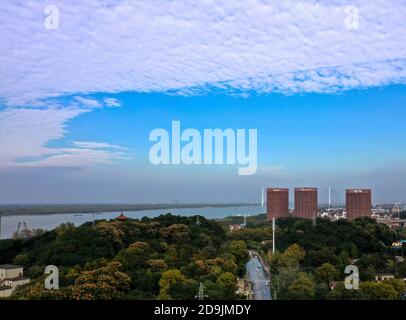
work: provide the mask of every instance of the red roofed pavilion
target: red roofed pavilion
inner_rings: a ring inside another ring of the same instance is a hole
[[[121,221],[125,221],[129,219],[129,218],[122,213],[117,217],[117,220]]]

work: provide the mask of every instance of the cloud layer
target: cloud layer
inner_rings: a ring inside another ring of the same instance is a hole
[[[263,93],[279,91],[287,94],[301,92],[327,92],[406,82],[406,3],[401,0],[360,1],[330,1],[300,0],[266,1],[262,0],[232,1],[197,0],[177,1],[156,0],[146,1],[111,0],[68,1],[52,0],[59,13],[59,29],[49,30],[44,23],[50,16],[44,13],[50,0],[3,0],[0,4],[0,139],[2,149],[0,156],[0,166],[72,166],[107,162],[125,157],[124,150],[101,142],[83,141],[65,148],[52,148],[47,146],[50,141],[62,138],[66,134],[66,121],[96,108],[119,107],[121,103],[113,98],[96,99],[88,98],[94,93],[113,93],[126,91],[149,92],[164,92],[188,95],[220,90],[231,93],[246,94],[252,91]],[[349,5],[354,6],[359,11],[359,28],[345,28],[350,17],[345,8]],[[73,97],[69,103],[65,102],[66,97]]]
[[[299,1],[295,0],[275,1],[252,0],[248,1],[128,1],[52,1],[59,9],[59,30],[47,30],[44,25],[44,10],[50,1],[13,1],[1,1],[0,50],[0,97],[8,104],[25,104],[37,99],[75,93],[138,91],[148,92],[155,91],[181,90],[185,94],[195,93],[202,89],[253,90],[264,92],[277,91],[288,92],[320,92],[406,82],[406,4],[403,0],[367,1]],[[345,26],[350,15],[344,10],[349,4],[359,9],[359,29],[348,30]]]
[[[0,139],[2,151],[0,155],[0,167],[37,167],[41,166],[70,167],[79,167],[99,163],[109,163],[114,160],[129,158],[123,147],[100,142],[73,142],[73,146],[64,148],[48,147],[49,141],[61,139],[66,133],[66,123],[73,118],[90,111],[95,108],[107,107],[102,101],[79,97],[74,97],[68,106],[59,106],[51,103],[42,108],[11,108],[7,108],[0,113]]]

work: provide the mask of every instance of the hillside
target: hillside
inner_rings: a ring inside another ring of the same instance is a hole
[[[272,256],[272,229],[269,223],[264,221],[265,216],[250,217],[247,221],[247,228],[232,232],[229,237],[233,240],[241,240],[246,242],[249,248],[255,249],[267,259],[271,267],[273,292],[278,294],[278,298],[287,299],[400,299],[406,292],[406,286],[402,279],[406,277],[406,262],[402,256],[402,249],[392,248],[392,243],[397,240],[406,238],[406,228],[391,230],[385,225],[368,218],[360,219],[351,222],[344,220],[332,222],[326,219],[317,219],[315,226],[311,220],[295,218],[281,218],[276,221],[276,253]],[[360,290],[345,290],[343,281],[348,274],[343,273],[347,265],[354,265],[358,267],[360,280]],[[392,274],[395,279],[379,283],[375,282],[375,277],[381,274]],[[332,286],[337,288],[331,291]]]
[[[392,274],[397,278],[406,277],[406,262],[399,257],[401,250],[392,248],[392,242],[406,237],[405,229],[391,230],[386,226],[367,218],[350,222],[343,220],[334,222],[324,219],[317,219],[316,224],[309,220],[294,218],[277,219],[276,227],[276,253],[272,254],[272,229],[264,214],[247,218],[247,227],[236,231],[228,232],[228,224],[241,223],[241,217],[229,217],[219,220],[209,220],[202,217],[184,217],[168,214],[153,218],[144,218],[140,220],[112,221],[101,220],[76,227],[72,224],[63,224],[55,229],[28,240],[0,240],[0,263],[14,263],[24,266],[25,272],[33,280],[30,284],[16,291],[13,298],[30,299],[194,299],[200,284],[204,285],[208,299],[238,299],[243,297],[236,294],[237,278],[245,276],[245,264],[248,258],[248,249],[256,250],[269,264],[272,274],[271,288],[273,295],[283,299],[399,299],[406,290],[404,283],[397,279],[376,283],[375,276],[379,274]],[[44,268],[48,265],[58,266],[60,274],[60,290],[49,291],[44,289]],[[344,290],[345,267],[351,264],[356,265],[360,271],[361,290]]]
[[[22,265],[33,280],[30,285],[17,291],[14,298],[49,299],[152,299],[158,298],[171,299],[193,299],[201,282],[206,286],[206,294],[213,299],[221,299],[240,298],[235,294],[236,284],[236,276],[244,273],[244,265],[248,256],[244,241],[228,241],[226,233],[219,223],[200,217],[198,225],[195,217],[181,217],[168,214],[155,218],[144,218],[140,220],[114,221],[98,221],[94,226],[89,222],[77,228],[71,224],[64,224],[53,230],[30,240],[8,240],[0,241],[0,263],[12,262]],[[43,289],[43,270],[46,265],[57,265],[60,273],[60,290],[51,292]]]

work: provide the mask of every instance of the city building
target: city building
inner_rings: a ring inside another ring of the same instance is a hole
[[[379,274],[375,275],[375,280],[376,282],[380,282],[385,280],[394,279],[395,277],[395,275],[393,274]]]
[[[26,284],[30,282],[29,278],[23,276],[23,267],[7,264],[3,265],[0,265],[0,298],[4,298],[10,296],[17,286]]]
[[[371,189],[346,189],[346,216],[347,220],[353,220],[362,217],[371,217]]]
[[[229,229],[232,233],[232,231],[236,231],[244,228],[244,225],[242,224],[231,224],[230,226],[229,224]]]
[[[294,209],[293,213],[294,217],[307,218],[311,219],[317,216],[318,208],[318,196],[317,198],[318,188],[307,187],[303,188],[294,188]]]
[[[289,189],[285,188],[267,188],[267,216],[268,220],[272,220],[274,218],[285,217],[289,217]]]

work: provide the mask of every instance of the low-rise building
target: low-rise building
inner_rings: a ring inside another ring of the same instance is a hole
[[[244,228],[244,225],[242,224],[231,224],[230,226],[229,224],[229,229],[231,232],[234,231],[239,230]]]
[[[23,276],[23,267],[7,264],[3,264],[5,265],[0,265],[0,298],[4,298],[10,296],[17,286],[26,284],[30,282],[29,278]]]
[[[378,274],[380,275],[376,275],[375,278],[376,281],[379,282],[386,280],[395,278],[396,277],[392,274]]]

